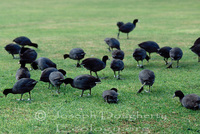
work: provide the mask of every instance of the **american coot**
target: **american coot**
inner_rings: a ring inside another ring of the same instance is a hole
[[[172,48],[167,46],[163,47],[158,50],[159,55],[163,57],[164,57],[164,60],[167,66],[168,63],[168,58],[170,57],[169,53]]]
[[[127,39],[129,39],[128,33],[129,34],[136,26],[137,21],[138,23],[138,19],[134,19],[136,20],[133,20],[133,23],[129,22],[125,24],[122,22],[117,22],[117,25],[119,29],[118,36],[118,40],[119,38],[120,32],[125,33],[127,33]]]
[[[61,72],[64,76],[66,75],[66,71],[65,71],[62,69],[57,70],[56,68],[50,67],[45,69],[44,69],[41,74],[40,79],[40,81],[47,82],[49,83],[49,87],[47,88],[50,88],[50,85],[51,83],[49,79],[49,74],[50,76],[51,72],[57,71]]]
[[[147,92],[150,92],[150,87],[154,84],[155,78],[154,72],[150,70],[146,69],[142,70],[139,74],[139,79],[142,84],[143,84],[141,88],[139,89],[138,93],[142,93],[141,92],[143,89],[144,85],[148,85],[149,87],[149,91]]]
[[[124,59],[124,55],[125,55],[123,51],[121,50],[114,50],[112,53],[112,58],[117,59],[123,60]]]
[[[21,47],[17,44],[11,43],[9,44],[4,47],[7,52],[13,56],[13,59],[15,59],[15,56],[13,55],[18,54],[19,54],[19,53],[21,49]]]
[[[79,65],[81,59],[83,59],[86,53],[82,50],[84,49],[79,48],[75,48],[71,50],[69,54],[64,54],[64,59],[69,58],[75,60],[77,60],[77,64],[76,67],[81,67],[80,64]]]
[[[189,94],[185,96],[181,90],[177,90],[176,92],[175,90],[175,93],[173,97],[179,97],[180,101],[182,105],[183,106],[189,109],[197,110],[200,109],[200,96],[199,96],[195,94]]]
[[[27,67],[25,67],[25,62],[21,61],[20,65],[21,63],[21,67],[17,70],[16,74],[15,78],[16,76],[16,80],[18,80],[22,78],[30,78],[30,73]]]
[[[120,50],[120,43],[117,39],[113,38],[105,38],[104,40],[109,47],[108,50],[111,51],[110,48],[113,50],[113,48],[117,48],[115,49]]]
[[[35,70],[39,69],[42,70],[43,70],[49,67],[53,67],[56,68],[57,67],[55,63],[53,62],[48,58],[44,57],[41,57],[31,63],[32,68]]]
[[[22,46],[27,46],[25,45],[36,47],[34,48],[38,48],[38,44],[34,43],[33,44],[29,38],[24,36],[21,36],[16,38],[12,41]]]
[[[146,59],[148,62],[149,60],[150,59],[148,55],[147,55],[145,50],[141,48],[136,48],[133,53],[133,57],[137,62],[137,66],[139,66],[141,68],[143,68],[143,60]],[[140,66],[139,62],[140,60],[142,63]]]
[[[109,59],[107,55],[103,56],[102,60],[101,60],[97,58],[88,58],[83,60],[81,64],[82,65],[88,70],[90,70],[90,75],[92,75],[92,72],[96,72],[95,73],[97,77],[98,78],[99,78],[97,74],[97,72],[105,68],[106,66],[106,61]]]
[[[112,88],[112,89],[104,91],[102,96],[105,102],[106,101],[108,103],[117,103],[118,101],[118,97],[117,99],[118,95],[118,92],[117,94],[118,90],[116,88]]]
[[[124,68],[124,64],[122,60],[118,59],[113,59],[111,62],[110,67],[114,72],[114,77],[118,79],[119,81],[120,77],[120,70],[121,72]],[[116,71],[118,71],[118,75],[116,77]]]
[[[198,38],[194,43],[194,45],[190,48],[192,52],[193,52],[198,55],[198,62],[200,62],[200,38]]]
[[[149,53],[149,58],[151,58],[150,54],[154,52],[156,52],[157,53],[159,48],[160,48],[158,44],[156,42],[152,41],[146,41],[144,42],[143,42],[137,45],[139,46],[139,47],[144,49],[145,51]]]
[[[85,90],[90,90],[90,96],[91,94],[91,89],[95,86],[97,85],[95,84],[102,82],[97,78],[95,77],[90,75],[84,74],[85,75],[80,75],[74,78],[75,79],[70,78],[66,78],[64,82],[65,84],[69,84],[73,87],[79,89],[83,90],[82,91],[81,97],[82,97]]]
[[[177,61],[177,69],[179,66],[179,60],[182,58],[183,54],[182,50],[180,48],[176,47],[174,48],[172,48],[169,53],[171,59],[171,63],[170,64],[167,68],[172,68],[172,64],[173,60]]]
[[[30,93],[31,91],[35,86],[37,82],[37,81],[34,80],[29,78],[23,78],[19,80],[14,84],[13,88],[9,89],[5,89],[3,92],[4,95],[7,96],[7,94],[11,93],[14,94],[21,94],[21,96],[20,100],[22,100],[22,97],[24,93],[29,92],[29,98],[31,101],[31,93]]]
[[[50,79],[51,84],[58,88],[58,93],[61,93],[59,92],[60,86],[64,81],[64,76],[61,72],[57,71],[52,71],[54,72],[51,72],[49,76],[49,81]]]
[[[37,53],[34,49],[22,47],[19,54],[20,54],[20,61],[24,61],[26,63],[31,63],[36,60],[37,56]]]

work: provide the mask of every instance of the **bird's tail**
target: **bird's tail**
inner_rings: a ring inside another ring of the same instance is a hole
[[[118,29],[119,28],[123,25],[125,24],[122,22],[117,22]]]

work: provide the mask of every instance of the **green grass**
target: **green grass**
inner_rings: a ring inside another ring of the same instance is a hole
[[[68,53],[72,48],[79,47],[83,48],[86,53],[86,58],[91,57],[95,57],[100,58],[104,55],[111,57],[111,53],[107,51],[107,46],[103,40],[107,37],[117,37],[116,21],[131,22],[136,18],[140,20],[135,30],[129,34],[130,39],[126,40],[126,34],[120,34],[121,49],[125,52],[125,68],[121,74],[125,80],[116,80],[113,76],[113,72],[109,67],[110,61],[107,62],[107,67],[98,73],[100,77],[109,76],[102,83],[93,88],[91,96],[80,97],[81,90],[75,89],[68,85],[65,89],[62,85],[61,91],[67,93],[57,95],[48,89],[48,84],[39,82],[32,92],[33,101],[17,101],[21,95],[14,95],[10,94],[6,97],[0,98],[0,133],[7,133],[96,133],[179,133],[195,133],[200,128],[199,111],[188,110],[181,106],[178,98],[172,98],[173,94],[175,90],[181,90],[186,94],[195,93],[200,95],[199,80],[200,65],[197,61],[197,57],[189,48],[200,35],[200,27],[199,12],[200,0],[172,0],[168,1],[150,0],[146,1],[136,0],[128,0],[124,1],[118,0],[103,0],[99,1],[87,0],[54,0],[44,1],[36,0],[32,1],[14,0],[1,1],[0,9],[1,10],[0,19],[0,44],[1,48],[0,61],[0,85],[1,89],[0,96],[4,96],[2,92],[5,88],[11,88],[16,81],[15,76],[16,71],[19,67],[18,60],[13,60],[11,56],[4,50],[4,46],[11,42],[15,37],[22,36],[27,36],[34,42],[39,43],[38,53],[38,57],[48,57],[58,65],[58,68],[64,68],[67,72],[67,77],[74,77],[81,74],[89,74],[89,71],[84,68],[75,68],[76,61],[68,59],[63,60],[63,54]],[[167,69],[162,57],[152,53],[152,58],[149,63],[144,62],[145,68],[154,71],[156,77],[151,94],[146,93],[136,94],[141,85],[138,78],[138,74],[142,70],[136,67],[136,62],[132,56],[133,50],[138,47],[137,44],[149,40],[155,41],[161,46],[181,47],[183,51],[183,57],[180,61],[180,68]],[[113,87],[119,89],[119,104],[106,104],[102,98],[102,92]],[[41,72],[38,70],[31,72],[31,79],[39,80]],[[27,99],[29,94],[24,94],[23,98]]]

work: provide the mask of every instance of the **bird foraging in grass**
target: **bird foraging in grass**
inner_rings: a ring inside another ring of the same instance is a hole
[[[142,86],[137,93],[141,93],[142,92],[144,88],[142,88],[146,85],[150,86],[149,87],[149,91],[146,91],[150,93],[150,88],[154,83],[155,79],[155,75],[153,71],[146,69],[145,69],[143,70],[139,73],[139,79],[140,81],[143,85]]]
[[[34,43],[33,44],[29,38],[24,36],[21,36],[16,38],[12,41],[14,42],[24,47],[24,46],[29,45],[27,46],[32,46],[36,48],[38,48],[38,44]]]
[[[149,60],[150,59],[148,55],[147,55],[145,50],[141,48],[136,48],[133,53],[133,57],[137,62],[137,66],[139,66],[141,68],[143,68],[143,60],[146,59],[148,62]],[[140,60],[142,63],[140,66],[139,62]]]
[[[169,53],[171,60],[171,62],[167,68],[172,68],[172,64],[174,60],[177,61],[177,66],[176,66],[178,69],[179,65],[179,60],[182,58],[183,54],[182,50],[180,48],[176,47],[174,48],[172,48]]]
[[[116,88],[112,88],[109,90],[105,90],[102,95],[103,98],[105,102],[110,103],[117,103],[118,101],[118,90]]]
[[[37,83],[38,82],[34,80],[29,78],[23,78],[19,80],[14,84],[13,88],[7,89],[4,90],[3,93],[5,96],[6,97],[9,93],[16,94],[21,94],[21,96],[20,100],[22,100],[22,97],[24,93],[29,92],[29,100],[31,100],[31,91],[35,86]]]

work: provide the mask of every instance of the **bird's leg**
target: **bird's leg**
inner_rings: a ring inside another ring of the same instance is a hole
[[[120,71],[118,71],[117,81],[118,80],[120,80]]]
[[[139,62],[138,60],[137,62],[137,66],[140,67]]]
[[[49,83],[48,90],[50,87],[50,81]]]
[[[118,37],[117,37],[119,40],[120,31],[118,33]]]
[[[140,68],[143,68],[143,59],[141,63],[142,63],[140,66]]]
[[[78,59],[76,67],[81,67],[79,63],[80,63],[80,59],[79,61]]]
[[[179,60],[177,60],[177,69],[179,66]]]
[[[172,68],[172,64],[173,60],[171,58],[171,62],[170,65],[166,68]]]
[[[21,93],[21,97],[20,100],[22,100],[23,93],[22,95]]]
[[[91,94],[91,88],[89,89],[90,91],[90,96]]]
[[[14,54],[12,54],[13,59],[15,59]]]
[[[108,48],[109,52],[111,52],[110,47]]]
[[[152,53],[149,53],[149,60],[151,58],[150,54]]]
[[[200,55],[198,58],[198,62],[200,62]]]
[[[165,63],[167,66],[168,62],[168,59],[164,58]]]
[[[150,93],[150,88],[151,86],[149,84],[149,91],[144,90],[147,92]]]
[[[29,100],[31,100],[31,94],[29,90]]]
[[[95,72],[97,78],[99,79],[98,74],[97,76],[97,72]]]
[[[129,39],[128,32],[127,34],[127,39]]]
[[[116,72],[114,70],[114,78],[116,78]]]
[[[83,96],[84,90],[82,90],[81,98]]]

